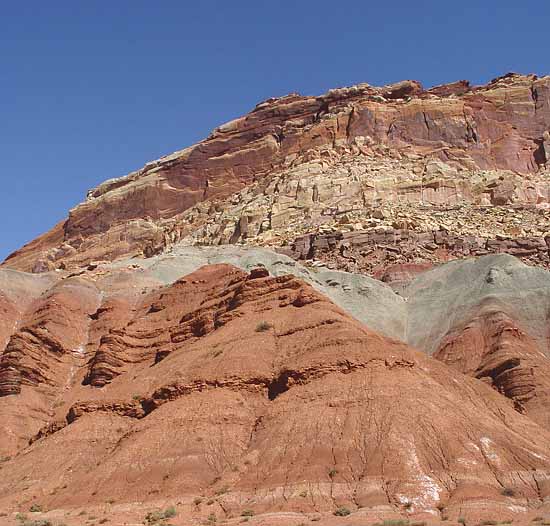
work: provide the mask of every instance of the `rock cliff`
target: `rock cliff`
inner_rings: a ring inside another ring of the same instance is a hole
[[[137,172],[101,184],[56,227],[11,255],[0,267],[0,517],[11,525],[27,520],[16,512],[43,507],[39,520],[81,525],[84,507],[114,524],[163,523],[159,508],[176,505],[174,524],[251,523],[298,526],[310,520],[328,525],[367,524],[395,519],[428,526],[458,521],[464,525],[550,521],[550,219],[550,78],[509,74],[478,87],[463,81],[427,89],[412,80],[378,88],[367,84],[332,90],[321,96],[291,95],[263,102],[245,116],[220,127],[201,143],[150,163]]]
[[[251,113],[216,129],[208,138],[194,146],[147,164],[139,171],[106,182],[89,192],[87,200],[70,211],[68,219],[8,258],[5,265],[15,269],[38,272],[55,268],[74,268],[98,260],[159,253],[179,241],[202,244],[243,243],[267,246],[290,246],[299,235],[343,231],[401,229],[421,233],[445,229],[462,239],[475,233],[484,238],[544,237],[550,230],[547,217],[550,175],[547,159],[550,124],[550,78],[509,74],[480,87],[461,82],[425,90],[418,82],[408,81],[379,88],[365,84],[333,90],[315,97],[292,95],[262,102]]]

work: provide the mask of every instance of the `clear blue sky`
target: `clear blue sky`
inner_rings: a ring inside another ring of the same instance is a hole
[[[480,84],[509,71],[550,74],[550,3],[546,0],[376,1],[277,0],[170,1],[114,0],[106,1],[31,0],[26,2],[4,1],[0,13],[0,192],[0,259],[60,221],[71,207],[84,199],[87,190],[108,178],[123,175],[150,160],[201,140],[214,127],[250,110],[260,100],[294,91],[317,95],[330,88],[364,82],[383,84],[404,79],[417,79],[427,86],[465,78]]]

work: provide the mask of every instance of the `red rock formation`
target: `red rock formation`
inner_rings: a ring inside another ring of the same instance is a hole
[[[292,276],[269,277],[264,269],[247,274],[228,265],[206,266],[171,285],[145,295],[129,291],[127,310],[120,297],[99,303],[96,288],[85,284],[87,277],[73,278],[57,286],[38,305],[9,343],[6,357],[18,382],[8,381],[11,395],[2,397],[33,423],[26,428],[30,446],[16,445],[17,456],[3,465],[0,483],[0,506],[28,505],[38,499],[48,508],[98,504],[114,498],[118,502],[175,498],[189,503],[188,517],[204,518],[214,511],[220,517],[237,516],[248,508],[257,513],[280,510],[331,515],[341,505],[358,515],[432,517],[511,517],[523,502],[539,503],[549,496],[550,460],[548,453],[549,432],[533,422],[529,408],[524,416],[510,401],[479,379],[462,375],[438,360],[368,330],[307,285]],[[41,413],[21,405],[20,400],[53,400],[54,389],[64,398]],[[73,358],[71,349],[84,342],[90,362]],[[201,495],[213,501],[211,507],[190,504]],[[38,355],[34,341],[39,338],[44,348]]]
[[[483,256],[489,254],[507,253],[515,256],[526,262],[547,268],[550,268],[550,237],[490,239],[472,235],[465,236],[442,230],[418,233],[413,230],[388,228],[383,231],[334,232],[329,234],[310,234],[296,238],[290,246],[283,247],[280,251],[298,260],[313,259],[323,261],[331,267],[352,272],[359,272],[371,274],[378,279],[388,282],[395,280],[388,274],[388,267],[399,265],[404,269],[416,265],[419,271],[428,269],[433,264],[460,258]]]
[[[513,401],[516,410],[529,415],[532,420],[550,430],[550,414],[548,410],[550,402],[550,364],[533,339],[527,334],[508,316],[502,312],[496,311],[476,316],[463,327],[455,329],[446,336],[434,357],[462,373],[478,378],[486,382],[499,392]]]

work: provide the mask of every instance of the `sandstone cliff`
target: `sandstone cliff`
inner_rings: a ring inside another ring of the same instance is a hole
[[[463,81],[426,90],[413,80],[378,88],[366,84],[334,90],[317,97],[292,95],[260,103],[250,114],[219,127],[201,143],[148,164],[130,175],[106,182],[89,192],[87,200],[70,211],[68,219],[8,258],[4,265],[22,270],[38,272],[54,268],[74,268],[96,260],[159,253],[181,239],[189,243],[212,244],[241,242],[273,246],[292,245],[297,236],[322,231],[364,231],[398,229],[420,233],[449,230],[461,239],[475,234],[484,239],[525,237],[543,239],[550,229],[545,211],[549,201],[549,173],[547,168],[550,122],[550,78],[509,74],[477,88]]]

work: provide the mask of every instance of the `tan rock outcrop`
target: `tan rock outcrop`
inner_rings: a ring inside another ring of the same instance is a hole
[[[365,84],[330,91],[316,98],[291,95],[259,104],[251,113],[220,127],[201,143],[153,162],[125,177],[108,181],[90,192],[86,201],[72,210],[66,221],[8,258],[4,265],[28,271],[81,266],[94,260],[159,253],[181,238],[200,243],[235,242],[263,234],[260,244],[276,243],[278,235],[298,224],[310,228],[347,212],[386,202],[408,202],[431,206],[448,206],[463,202],[485,205],[548,204],[549,179],[540,172],[546,165],[547,134],[550,127],[550,78],[509,74],[481,87],[470,87],[466,81],[426,90],[412,80],[379,89]]]

